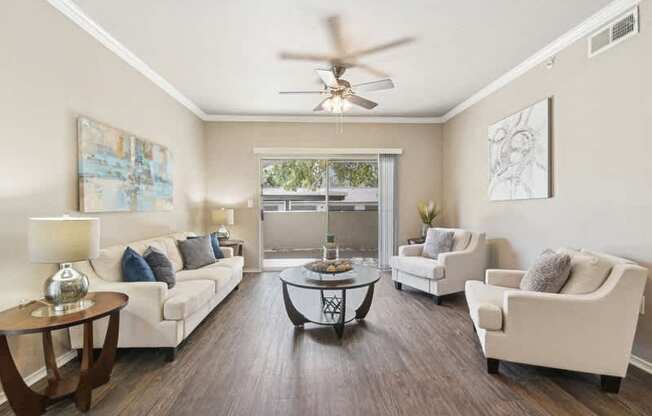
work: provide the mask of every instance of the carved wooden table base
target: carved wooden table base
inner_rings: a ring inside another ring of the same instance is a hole
[[[96,305],[84,311],[73,313],[77,318],[68,315],[46,318],[31,318],[35,320],[41,319],[45,322],[40,326],[31,322],[31,327],[24,329],[16,327],[7,328],[7,319],[0,318],[0,380],[10,405],[18,416],[34,416],[43,414],[49,405],[66,398],[74,399],[77,409],[83,412],[89,411],[91,404],[92,390],[108,382],[113,368],[118,342],[120,311],[127,303],[128,299],[126,295],[109,292],[96,292],[88,295],[96,300]],[[7,335],[41,332],[48,385],[44,391],[38,393],[26,385],[15,364],[8,345]],[[64,378],[60,377],[52,342],[52,331],[82,323],[84,327],[84,342],[79,376]],[[96,362],[93,358],[93,321],[108,316],[110,316],[108,327],[102,350]],[[4,318],[6,314],[13,314],[14,323],[19,316],[15,308],[0,314]],[[118,298],[109,298],[114,295]]]

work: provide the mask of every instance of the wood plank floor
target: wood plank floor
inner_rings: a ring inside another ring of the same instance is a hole
[[[408,415],[652,415],[652,376],[632,367],[618,395],[602,393],[597,376],[502,363],[499,375],[486,375],[484,359],[467,315],[463,294],[445,298],[442,306],[436,306],[424,295],[411,290],[395,291],[387,274],[378,285],[371,310],[364,323],[348,325],[341,342],[330,328],[308,326],[303,330],[294,330],[286,315],[276,273],[248,274],[239,289],[212,313],[182,347],[174,363],[165,363],[161,352],[154,350],[120,350],[111,382],[94,391],[91,415]],[[61,402],[49,410],[48,415],[79,415],[71,402]],[[79,363],[73,360],[62,372],[75,371]],[[0,409],[0,416],[13,414],[5,403]]]

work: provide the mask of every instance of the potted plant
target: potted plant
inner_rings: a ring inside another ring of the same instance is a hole
[[[420,201],[417,206],[417,209],[422,222],[421,233],[422,238],[426,235],[428,228],[432,227],[432,224],[437,217],[440,213],[440,211],[433,201],[423,202],[425,201]]]

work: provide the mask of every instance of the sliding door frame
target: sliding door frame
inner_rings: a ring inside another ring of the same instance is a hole
[[[330,210],[329,201],[330,179],[329,173],[330,161],[354,160],[367,161],[374,161],[377,165],[379,161],[379,153],[374,153],[367,154],[363,153],[339,154],[335,153],[331,154],[319,152],[302,154],[289,151],[289,154],[277,153],[269,154],[255,151],[261,149],[254,149],[257,157],[258,174],[257,177],[257,189],[258,211],[257,215],[258,229],[258,240],[259,244],[258,251],[259,263],[258,268],[263,271],[267,271],[264,267],[264,241],[263,222],[262,218],[263,214],[263,188],[262,183],[263,165],[263,161],[276,160],[322,160],[326,162],[325,194],[326,214],[326,234],[330,229]],[[401,149],[385,149],[392,150],[391,154],[400,154]],[[369,149],[359,149],[362,150],[371,150]],[[333,149],[335,152],[339,149]]]

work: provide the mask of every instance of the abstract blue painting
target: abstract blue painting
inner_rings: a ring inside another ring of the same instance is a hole
[[[173,206],[172,158],[168,149],[164,146],[153,143],[120,130],[81,116],[78,120],[78,170],[80,211],[85,212],[154,211],[171,210]]]

